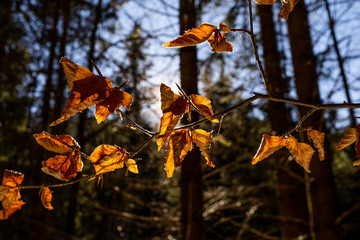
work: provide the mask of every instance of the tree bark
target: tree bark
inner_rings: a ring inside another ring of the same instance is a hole
[[[304,224],[308,221],[305,188],[304,182],[300,181],[303,179],[303,171],[294,161],[288,162],[288,151],[277,151],[274,155],[276,162],[277,189],[278,203],[281,220],[282,239],[287,240],[291,240],[309,233],[309,228]],[[282,73],[280,65],[280,58],[277,46],[276,35],[273,20],[272,6],[258,5],[261,27],[261,36],[264,54],[265,70],[268,78],[270,90],[276,97],[284,97],[284,94],[288,92],[288,85],[287,80],[282,77]],[[272,130],[276,132],[276,135],[281,135],[291,128],[288,111],[284,103],[269,101],[269,114]],[[294,178],[295,173],[299,178]]]
[[[203,210],[203,205],[202,192],[203,188],[202,183],[201,158],[200,152],[198,148],[194,148],[191,152],[189,152],[182,164],[181,183],[181,208],[182,214],[181,218],[182,228],[182,238],[187,240],[194,239],[198,240],[205,239],[203,220],[202,214]],[[197,54],[196,47],[180,48],[180,63],[181,85],[184,91],[188,94],[193,94],[198,92],[198,88],[197,84],[198,80],[197,65]],[[196,23],[196,13],[194,0],[180,0],[180,34],[183,34],[187,30],[195,27]],[[199,117],[195,115],[191,117],[195,121]]]
[[[313,53],[312,48],[310,33],[307,17],[307,10],[303,1],[300,1],[290,15],[288,22],[288,27],[291,49],[297,95],[300,100],[316,103],[320,103],[320,100],[316,67],[316,59]],[[336,195],[331,164],[330,154],[327,148],[326,153],[325,160],[320,162],[317,154],[315,153],[310,166],[311,173],[310,178],[314,180],[310,183],[310,188],[312,207],[310,214],[313,219],[314,224],[313,228],[317,240],[336,240],[341,239],[338,227],[334,224],[337,216],[336,203]],[[321,131],[325,131],[324,126],[322,113],[318,111],[304,122],[303,127],[312,127]],[[311,109],[303,107],[299,107],[300,118],[303,116]],[[328,145],[325,141],[325,147]]]

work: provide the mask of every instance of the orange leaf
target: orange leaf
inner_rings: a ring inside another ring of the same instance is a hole
[[[93,152],[90,156],[89,159],[93,164],[97,175],[116,170],[116,169],[123,168],[124,163],[131,165],[132,168],[128,167],[131,172],[137,173],[137,169],[136,162],[129,159],[130,155],[126,150],[114,145],[99,145]]]
[[[178,37],[178,38],[171,41],[162,45],[165,47],[178,47],[193,46],[203,42],[207,40],[211,35],[216,28],[217,27],[213,25],[208,23],[203,23],[198,27],[190,30],[186,32],[182,35]]]
[[[97,123],[99,123],[106,119],[109,114],[115,111],[115,109],[119,108],[122,106],[126,107],[129,111],[131,103],[133,99],[131,95],[127,92],[123,91],[116,87],[115,87],[108,90],[108,97],[107,97],[102,101],[96,104],[96,109],[95,116],[97,120]]]
[[[302,166],[306,171],[310,173],[311,172],[309,168],[312,157],[315,151],[311,146],[305,143],[299,143],[295,137],[291,136],[290,136],[286,138],[286,146],[291,154],[292,154],[296,162]]]
[[[0,199],[2,202],[3,210],[0,210],[0,219],[2,220],[6,219],[16,211],[21,209],[22,205],[26,203],[18,200],[21,198],[19,186],[23,180],[24,178],[24,174],[17,172],[9,170],[4,170],[4,175],[2,180],[2,184],[0,187]]]
[[[225,38],[224,34],[219,31],[221,30],[216,29],[213,35],[212,35],[207,39],[211,47],[212,47],[211,51],[214,52],[231,52],[233,51],[233,47],[232,44],[228,43]]]
[[[76,177],[77,173],[82,171],[83,163],[82,164],[80,153],[76,152],[77,151],[73,151],[71,152],[67,152],[48,159],[47,161],[42,162],[42,168],[41,170],[45,173],[51,175],[56,178],[62,180],[68,180],[72,178]]]
[[[54,209],[52,205],[51,206],[52,196],[52,191],[47,187],[42,187],[39,192],[39,193],[42,203],[45,208],[49,210],[53,210]]]
[[[359,133],[358,132],[356,129],[357,128],[350,128],[343,136],[340,141],[337,147],[335,147],[339,150],[340,150],[350,145],[356,141],[357,141]]]
[[[77,113],[82,111],[103,100],[107,97],[107,89],[111,82],[108,78],[105,78],[101,76],[93,75],[92,76],[73,82],[73,87],[71,91],[70,96],[66,105],[61,115],[58,119],[51,123],[51,127],[52,126],[56,125],[66,120]]]
[[[131,159],[126,159],[125,162],[125,164],[128,170],[133,173],[138,174],[138,168],[135,160]]]
[[[276,0],[254,0],[257,4],[262,5],[269,5],[275,3]]]
[[[219,29],[221,32],[228,33],[230,32],[230,27],[224,24],[225,23],[220,23],[219,25]]]
[[[210,100],[202,96],[193,94],[193,95],[188,96],[190,97],[192,102],[205,117],[211,121],[214,122],[218,123],[219,121],[212,115],[214,115],[212,109]]]
[[[180,130],[172,133],[169,138],[166,155],[165,162],[165,168],[167,173],[167,177],[172,177],[174,172],[175,168],[180,166],[186,155],[192,148],[192,141],[188,130],[183,129],[185,130]]]
[[[287,19],[289,15],[290,12],[293,11],[294,8],[298,1],[299,0],[281,0],[282,4],[283,5],[281,10],[280,13],[280,18],[283,19]]]
[[[190,105],[185,98],[173,93],[171,89],[164,84],[161,84],[160,90],[161,92],[161,99],[163,115],[161,119],[160,131],[159,133],[157,142],[158,146],[159,151],[170,135],[180,119],[182,118],[183,114],[190,111]]]
[[[266,134],[263,134],[262,140],[258,150],[257,151],[256,155],[253,157],[252,164],[256,164],[258,162],[264,159],[280,149],[286,145],[285,140],[286,139],[282,136],[270,136]]]
[[[215,166],[210,159],[210,144],[212,140],[212,138],[211,133],[209,133],[201,129],[194,129],[196,130],[192,130],[191,133],[192,140],[199,148],[207,161],[206,164],[211,167],[215,167]]]
[[[325,156],[324,146],[325,134],[325,133],[316,130],[310,129],[308,129],[307,132],[308,138],[310,142],[311,140],[318,151],[320,161],[323,161]]]
[[[69,87],[70,91],[71,90],[73,86],[73,82],[79,80],[87,78],[96,75],[90,71],[90,70],[86,68],[76,64],[71,61],[65,57],[62,57],[60,61],[60,62],[62,65],[66,76]]]
[[[0,220],[4,220],[11,216],[12,214],[18,210],[20,210],[25,203],[24,201],[12,201],[10,202],[6,201],[5,205],[3,200],[2,204],[3,206],[3,210],[0,210]]]
[[[38,144],[42,146],[46,149],[53,152],[59,153],[63,153],[73,151],[73,149],[80,149],[80,147],[76,141],[77,140],[73,139],[70,135],[61,135],[59,136],[50,134],[44,131],[42,133],[36,134],[33,135]]]

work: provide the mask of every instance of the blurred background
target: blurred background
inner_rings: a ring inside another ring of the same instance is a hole
[[[326,157],[322,163],[314,156],[310,175],[293,161],[288,151],[281,151],[254,166],[250,163],[261,141],[262,134],[281,135],[294,128],[299,120],[309,109],[301,109],[289,104],[275,104],[261,99],[225,116],[221,126],[203,122],[200,128],[213,132],[211,159],[217,167],[213,169],[205,165],[205,158],[201,158],[202,171],[199,179],[202,210],[198,236],[187,237],[182,229],[187,228],[182,217],[188,203],[181,200],[182,176],[180,167],[175,172],[174,177],[167,179],[164,167],[165,150],[158,151],[155,140],[137,155],[139,174],[126,173],[124,169],[105,174],[102,185],[97,185],[95,180],[52,189],[54,211],[45,210],[41,204],[37,189],[21,190],[24,207],[8,219],[0,222],[1,239],[256,239],[360,239],[360,171],[351,164],[357,158],[353,145],[339,152],[335,148],[346,129],[359,124],[360,110],[332,109],[315,115],[304,124],[326,132]],[[232,28],[249,30],[249,15],[248,0],[199,0],[195,1],[137,0],[58,0],[50,1],[28,0],[1,0],[0,8],[0,170],[11,169],[25,174],[23,185],[56,184],[60,181],[41,172],[41,162],[54,155],[37,145],[32,135],[44,131],[59,135],[68,134],[74,137],[88,156],[99,144],[115,144],[132,153],[148,138],[144,133],[125,127],[130,122],[121,120],[114,114],[100,124],[96,123],[93,107],[54,127],[48,125],[60,116],[69,95],[66,79],[59,60],[64,56],[76,63],[92,70],[92,58],[104,75],[110,78],[116,87],[128,81],[123,89],[134,97],[129,116],[146,129],[158,132],[161,115],[159,84],[164,83],[176,91],[175,83],[179,83],[183,71],[178,49],[165,48],[160,45],[177,37],[183,30],[208,22],[215,25],[223,22]],[[360,76],[360,1],[327,0],[323,1],[307,0],[298,3],[288,20],[279,19],[281,4],[279,0],[272,6],[259,6],[252,1],[255,40],[273,92],[276,96],[294,98],[317,103],[360,103]],[[234,53],[212,53],[207,42],[190,49],[196,53],[195,72],[199,94],[211,99],[214,113],[222,111],[252,96],[254,92],[265,93],[260,73],[256,64],[250,39],[247,34],[227,33],[226,39],[234,45]],[[196,24],[190,27],[181,21],[192,15]],[[83,159],[85,166],[82,174],[92,174],[92,166]],[[306,135],[294,133],[299,140],[306,141]],[[185,2],[192,6],[188,11]]]

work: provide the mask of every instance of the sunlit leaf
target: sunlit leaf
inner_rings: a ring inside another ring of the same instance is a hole
[[[18,188],[23,180],[24,178],[24,174],[15,171],[9,170],[4,170],[4,176],[3,174],[2,184],[0,187],[0,199],[2,203],[3,208],[0,212],[0,220],[2,220],[6,219],[10,216],[16,211],[21,209],[22,205],[26,203],[22,201],[19,201],[21,197],[20,192],[20,188]]]
[[[254,157],[253,156],[252,164],[255,164],[269,156],[283,147],[286,146],[285,138],[282,136],[270,136],[266,134],[263,134],[262,140],[258,150]]]
[[[350,128],[343,136],[340,141],[336,148],[339,150],[340,150],[352,144],[357,140],[358,136],[357,136],[358,134],[355,128]]]
[[[325,137],[325,133],[312,129],[308,129],[307,132],[308,138],[310,142],[311,140],[318,151],[320,161],[323,161],[325,157],[324,143]]]
[[[219,121],[214,116],[211,105],[211,101],[208,99],[202,96],[193,94],[189,96],[192,102],[205,117],[211,121],[214,122],[218,123]]]
[[[231,52],[233,51],[233,47],[232,44],[228,43],[225,38],[224,34],[220,32],[221,31],[216,29],[214,32],[214,34],[212,35],[207,39],[209,43],[212,48],[211,51],[214,52]]]
[[[20,200],[21,201],[6,201],[5,200],[6,204],[4,204],[4,200],[2,203],[3,207],[3,210],[0,210],[0,220],[4,220],[11,216],[13,213],[21,209],[25,202]]]
[[[171,88],[162,83],[161,84],[160,88],[161,106],[161,110],[163,111],[171,106],[172,103],[180,97],[180,96],[172,91]]]
[[[112,82],[108,79],[98,75],[95,75],[73,82],[73,87],[71,91],[70,96],[67,102],[61,115],[58,119],[51,123],[51,127],[52,126],[56,125],[66,120],[77,113],[82,111],[103,100],[107,97],[107,91],[108,85]]]
[[[172,133],[169,138],[166,155],[165,162],[165,168],[167,173],[167,177],[172,177],[174,172],[175,168],[180,166],[186,155],[192,148],[192,142],[191,137],[188,131],[188,130],[183,129],[185,130],[180,130]]]
[[[275,3],[276,0],[254,0],[257,4],[264,5],[269,5]]]
[[[295,6],[298,2],[298,0],[281,0],[282,4],[283,5],[281,10],[280,13],[280,18],[283,19],[287,19],[289,15],[290,12],[292,12]]]
[[[205,131],[201,129],[196,129],[191,131],[191,137],[193,142],[198,146],[206,160],[206,164],[211,167],[216,167],[210,159],[210,144],[212,140],[212,138],[211,133]]]
[[[82,171],[83,163],[82,164],[80,153],[76,151],[71,151],[73,152],[67,152],[48,159],[48,160],[42,162],[42,168],[41,170],[45,173],[53,176],[58,179],[63,180],[68,180],[72,178],[76,177],[77,173]]]
[[[289,151],[292,155],[297,163],[301,165],[306,171],[310,173],[310,163],[313,155],[315,151],[311,146],[305,143],[302,143],[298,142],[296,138],[292,136],[288,136],[286,139],[286,146]]]
[[[123,91],[116,87],[115,87],[108,90],[108,95],[105,99],[100,102],[96,104],[96,109],[95,116],[96,118],[98,123],[99,123],[106,119],[109,114],[115,111],[115,109],[119,108],[123,106],[129,110],[130,110],[130,106],[133,99],[131,95],[127,92]]]
[[[51,203],[52,199],[52,191],[47,187],[42,187],[39,192],[40,197],[43,205],[45,209],[52,210],[54,209]]]
[[[167,43],[164,43],[163,46],[168,47],[178,47],[193,46],[203,42],[207,40],[211,35],[216,28],[217,27],[213,25],[208,23],[204,23],[199,26],[199,27],[192,29],[188,31],[184,34],[173,40]]]
[[[124,163],[131,164],[131,168],[128,167],[131,172],[137,173],[137,169],[136,162],[129,159],[129,154],[126,150],[114,145],[99,145],[93,152],[90,156],[89,159],[93,164],[97,175],[116,170],[124,167]]]
[[[222,32],[227,33],[231,31],[229,26],[225,25],[224,23],[220,23],[219,26],[219,30]]]
[[[76,141],[77,140],[73,139],[70,135],[59,135],[61,136],[53,135],[43,131],[42,133],[36,134],[33,135],[38,144],[42,146],[46,149],[53,152],[59,153],[63,153],[71,151],[74,149],[80,149],[80,147]]]
[[[128,170],[133,173],[138,174],[138,168],[135,160],[131,159],[130,160],[129,158],[125,160],[125,164]]]

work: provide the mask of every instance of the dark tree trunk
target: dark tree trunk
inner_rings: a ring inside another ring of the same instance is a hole
[[[295,80],[298,98],[301,100],[314,103],[320,103],[320,99],[318,85],[318,81],[316,69],[316,60],[313,53],[307,16],[307,11],[303,1],[300,1],[290,15],[288,22],[288,26]],[[336,240],[341,239],[338,227],[334,225],[337,216],[336,203],[336,195],[332,172],[330,155],[327,149],[325,160],[320,162],[317,154],[314,154],[310,167],[311,172],[310,176],[313,180],[310,184],[310,189],[312,206],[310,214],[314,222],[313,228],[317,240]],[[323,116],[321,112],[317,112],[304,122],[303,127],[313,127],[321,131],[325,131],[323,120]],[[303,107],[299,107],[300,117],[305,115],[311,109]],[[325,141],[325,148],[327,143]]]
[[[202,185],[201,156],[198,148],[194,148],[186,157],[182,164],[181,183],[181,208],[182,214],[181,218],[182,228],[182,238],[187,240],[191,239],[198,240],[205,239],[203,220],[202,214],[203,210],[202,190]],[[198,89],[197,84],[197,52],[195,47],[180,48],[180,63],[181,85],[184,90],[187,94],[192,94],[197,93]],[[182,34],[187,30],[195,27],[196,23],[196,13],[194,4],[194,0],[180,0],[180,33]],[[198,116],[192,116],[193,120],[197,120]]]
[[[285,150],[276,152],[274,156],[276,160],[277,189],[279,209],[281,220],[282,239],[291,240],[303,235],[308,234],[309,230],[305,224],[308,218],[307,213],[305,186],[301,179],[303,179],[303,171],[294,161],[290,162],[288,160],[289,153]],[[280,65],[280,57],[277,47],[276,34],[273,21],[273,15],[271,6],[259,6],[259,11],[261,26],[261,35],[264,54],[264,58],[265,68],[269,83],[271,92],[277,97],[283,97],[288,90],[288,85],[287,80],[282,77],[282,73]],[[269,114],[272,130],[276,132],[276,135],[281,135],[291,128],[288,111],[284,103],[269,101]],[[294,178],[295,173],[299,178]]]

